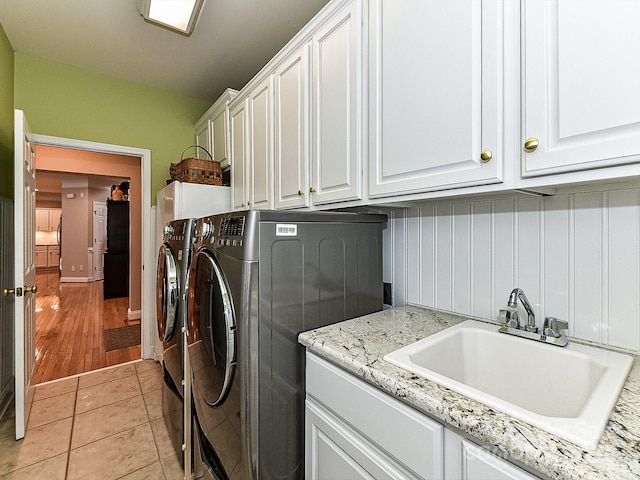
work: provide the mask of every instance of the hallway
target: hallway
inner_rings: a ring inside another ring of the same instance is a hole
[[[36,279],[38,290],[36,297],[36,362],[35,383],[37,384],[135,360],[141,359],[141,349],[139,335],[135,346],[107,350],[105,343],[105,330],[140,324],[140,320],[128,320],[128,297],[103,300],[103,282],[75,283],[60,283],[58,270],[37,270]]]

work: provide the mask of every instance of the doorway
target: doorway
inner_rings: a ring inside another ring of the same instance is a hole
[[[153,241],[150,199],[150,150],[54,137],[34,135],[38,156],[36,168],[53,171],[63,171],[79,173],[93,168],[92,173],[113,175],[114,169],[119,165],[129,164],[128,173],[117,175],[132,179],[131,210],[131,236],[137,240],[132,242],[130,277],[130,289],[129,304],[114,306],[114,312],[126,310],[126,318],[135,324],[136,318],[141,326],[141,346],[138,358],[154,358],[153,332],[152,291],[154,268],[144,268],[145,265],[153,266],[154,262],[154,249],[143,249],[141,245],[151,245]],[[83,161],[88,154],[113,155],[107,164],[96,171],[96,163]],[[61,169],[61,154],[66,158]],[[49,283],[44,279],[44,286]]]
[[[44,251],[49,250],[49,257],[36,262],[36,282],[37,286],[35,325],[35,383],[41,383],[124,363],[141,358],[140,317],[129,315],[128,258],[123,268],[127,278],[112,274],[108,280],[121,286],[119,295],[109,295],[103,277],[103,258],[107,225],[107,201],[128,211],[128,201],[113,202],[109,200],[114,185],[129,183],[129,178],[36,170],[36,258]],[[125,244],[129,245],[128,214]],[[92,155],[89,151],[86,159],[91,159]],[[59,169],[63,171],[64,165],[59,163]]]

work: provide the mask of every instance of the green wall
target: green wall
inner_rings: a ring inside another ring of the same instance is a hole
[[[0,173],[0,195],[13,200],[13,184],[14,128],[14,51],[4,31],[2,25],[0,25]]]
[[[194,124],[211,105],[205,101],[76,68],[20,53],[15,53],[15,107],[24,111],[32,131],[38,134],[151,149],[151,202],[155,205],[157,191],[166,185],[165,180],[169,178],[169,163],[179,161],[181,152],[188,146],[195,143]]]

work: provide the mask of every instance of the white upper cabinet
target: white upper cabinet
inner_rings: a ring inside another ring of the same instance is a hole
[[[309,190],[312,202],[316,205],[341,201],[362,199],[363,105],[363,28],[362,1],[352,1],[333,15],[330,20],[312,36],[312,129],[311,182]]]
[[[356,0],[346,2],[314,29],[310,39],[282,61],[275,72],[275,207],[279,209],[304,207],[362,199],[363,97],[363,45],[362,2]]]
[[[36,227],[36,231],[57,231],[60,221],[61,215],[62,210],[58,208],[36,209],[35,213]]]
[[[231,179],[232,193],[232,210],[245,210],[251,208],[271,209],[273,205],[273,142],[272,95],[272,78],[270,74],[246,95],[242,94],[242,99],[237,99],[230,105],[230,145],[232,161]]]
[[[523,87],[522,176],[527,177],[560,173],[629,164],[640,161],[640,56],[640,2],[625,0],[562,0],[552,1],[528,0],[523,3],[524,13],[522,61],[523,69]],[[537,148],[527,153],[524,144],[527,139],[537,140]]]
[[[254,88],[248,98],[249,105],[249,139],[248,152],[250,160],[250,208],[258,208],[269,209],[273,208],[273,149],[272,76],[268,75],[266,79]]]
[[[305,44],[300,49],[290,56],[276,69],[274,77],[275,153],[275,209],[304,207],[309,206],[308,186],[309,182],[309,149],[308,145],[309,127],[309,45]]]
[[[196,144],[206,149],[216,161],[220,162],[222,169],[230,166],[230,153],[229,102],[239,93],[235,90],[227,89],[224,93],[214,104],[198,121],[194,127],[196,134]]]
[[[371,0],[369,8],[369,196],[376,197],[414,193],[501,182],[503,175],[502,129],[503,25],[502,1],[452,0],[411,0],[400,2],[389,0]]]
[[[248,164],[249,163],[248,150],[248,137],[247,133],[248,127],[248,99],[244,98],[236,103],[230,110],[230,144],[232,163],[231,173],[232,205],[233,210],[246,210],[249,206],[249,194],[250,196]]]

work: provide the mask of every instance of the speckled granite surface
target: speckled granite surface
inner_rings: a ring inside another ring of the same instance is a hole
[[[463,431],[492,448],[495,454],[501,452],[552,478],[567,479],[619,480],[640,478],[640,364],[638,356],[596,450],[589,451],[452,391],[385,362],[382,357],[390,352],[469,318],[448,313],[414,306],[406,306],[358,318],[301,334],[299,340],[307,349],[365,380],[423,412]]]

